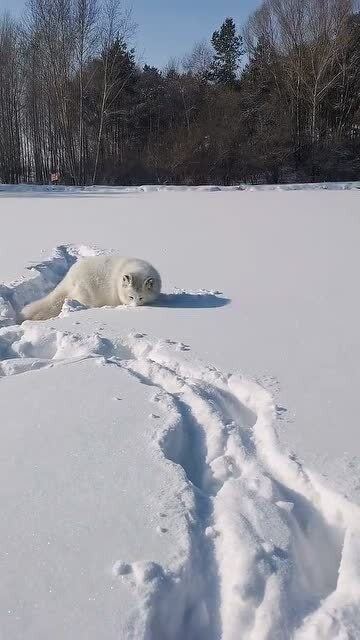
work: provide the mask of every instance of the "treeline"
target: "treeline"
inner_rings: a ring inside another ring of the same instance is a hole
[[[0,22],[0,181],[12,183],[25,182],[47,183],[52,175],[67,184],[212,183],[314,181],[360,179],[360,16],[352,0],[265,0],[240,34],[231,18],[226,20],[209,42],[198,43],[181,63],[172,61],[165,70],[137,64],[134,50],[129,45],[133,27],[130,15],[117,0],[34,0],[30,0],[25,18],[21,23],[5,16]]]

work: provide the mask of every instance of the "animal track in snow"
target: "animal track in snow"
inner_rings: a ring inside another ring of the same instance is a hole
[[[277,443],[273,424],[276,408],[270,395],[255,383],[238,376],[228,375],[191,359],[187,353],[177,351],[175,345],[152,341],[144,336],[131,335],[115,345],[105,338],[95,335],[85,337],[58,331],[36,323],[27,323],[21,327],[6,327],[0,330],[0,372],[6,376],[47,366],[96,357],[105,365],[120,367],[130,375],[153,389],[149,400],[168,418],[164,426],[164,420],[149,420],[149,427],[165,458],[183,469],[184,479],[193,497],[187,516],[189,544],[187,554],[167,568],[152,562],[129,563],[125,561],[114,563],[113,576],[124,580],[138,593],[139,607],[143,607],[149,638],[228,640],[241,635],[249,640],[337,639],[348,609],[355,606],[360,595],[356,571],[360,550],[355,543],[360,521],[357,508],[324,489],[296,460],[281,451]],[[159,521],[156,530],[164,536],[171,527]],[[344,577],[352,571],[354,575],[352,591]],[[173,619],[169,631],[169,611]],[[321,630],[311,637],[313,628]]]
[[[153,399],[170,417],[168,427],[157,434],[158,442],[166,458],[181,466],[194,490],[194,512],[190,515],[191,552],[180,572],[167,575],[166,587],[159,585],[158,613],[152,612],[151,638],[161,631],[162,608],[165,601],[177,603],[178,628],[174,638],[234,638],[241,634],[249,640],[303,638],[304,629],[310,629],[315,619],[323,620],[334,613],[334,601],[342,602],[335,614],[339,619],[351,600],[349,596],[344,600],[339,588],[338,575],[347,570],[342,563],[346,546],[346,531],[359,527],[359,510],[352,514],[349,505],[340,498],[329,496],[299,464],[280,451],[273,426],[276,408],[270,395],[256,384],[237,376],[225,376],[215,369],[187,360],[164,346],[130,338],[129,345],[136,358],[120,363],[140,380],[157,389]],[[323,640],[339,636],[325,635],[315,636]]]
[[[20,279],[7,285],[0,284],[0,328],[6,326],[17,324],[19,312],[25,305],[48,294],[62,279],[70,268],[78,258],[87,256],[96,255],[102,252],[93,247],[69,245],[61,245],[55,249],[49,258],[41,262],[28,265],[29,277]]]

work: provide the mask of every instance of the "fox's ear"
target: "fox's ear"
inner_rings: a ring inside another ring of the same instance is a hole
[[[131,284],[131,275],[127,274],[123,276],[123,286],[125,287],[129,287]]]
[[[154,278],[150,277],[151,278],[147,278],[144,283],[144,288],[150,290],[152,290],[154,286],[155,282]]]

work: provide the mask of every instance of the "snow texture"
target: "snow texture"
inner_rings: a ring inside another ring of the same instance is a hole
[[[6,639],[108,638],[162,640],[354,640],[360,637],[360,508],[329,487],[280,444],[275,427],[284,410],[260,382],[210,366],[192,355],[190,345],[176,339],[152,338],[140,331],[84,333],[80,322],[90,312],[78,308],[75,301],[66,301],[62,314],[78,324],[79,332],[58,329],[55,321],[15,325],[19,308],[53,288],[78,257],[98,252],[90,246],[59,246],[46,261],[32,265],[30,277],[1,287],[0,365],[3,436],[1,475],[3,524],[1,528],[1,628]],[[230,301],[217,290],[181,290],[165,295],[159,306],[220,308]],[[14,402],[22,402],[19,420]]]
[[[6,195],[23,196],[28,197],[32,195],[38,196],[45,195],[77,195],[81,194],[85,196],[104,195],[112,195],[165,192],[176,193],[192,192],[203,193],[230,192],[245,191],[249,192],[270,191],[299,191],[329,190],[334,191],[360,189],[360,182],[338,182],[328,183],[306,183],[271,185],[254,185],[242,184],[230,186],[214,185],[192,186],[154,185],[128,186],[75,186],[57,185],[5,184],[0,184],[0,192]]]

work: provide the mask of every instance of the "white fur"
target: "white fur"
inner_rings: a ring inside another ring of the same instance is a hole
[[[134,258],[126,258],[118,256],[95,256],[81,259],[72,266],[65,277],[49,295],[24,307],[21,313],[22,320],[43,320],[57,316],[60,312],[65,299],[75,300],[87,307],[117,306],[123,304],[136,306],[153,302],[159,295],[161,288],[161,281],[159,273],[147,262]]]

